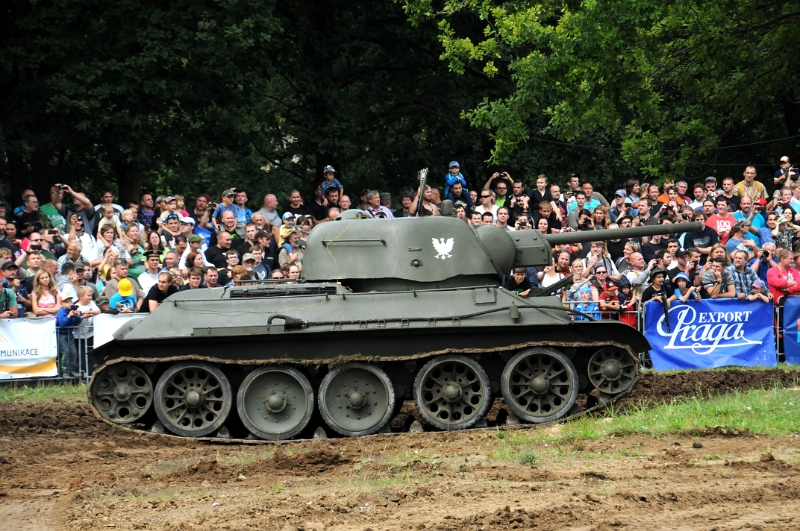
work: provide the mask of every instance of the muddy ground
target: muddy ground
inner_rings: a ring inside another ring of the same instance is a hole
[[[759,530],[800,529],[800,477],[798,437],[776,438],[711,429],[705,437],[667,436],[657,438],[640,435],[564,444],[556,453],[520,447],[516,458],[496,454],[498,434],[494,431],[381,435],[356,439],[330,439],[281,445],[237,446],[195,442],[128,432],[97,421],[84,403],[51,401],[40,403],[0,403],[0,530],[107,529],[198,530],[202,529],[351,530],[416,529],[440,530],[551,529],[612,530],[628,529]],[[787,386],[797,386],[799,374],[780,371],[724,371],[664,375],[646,374],[628,399],[628,404],[647,399],[654,403],[678,397],[773,385],[777,378]],[[538,429],[559,430],[558,425]]]

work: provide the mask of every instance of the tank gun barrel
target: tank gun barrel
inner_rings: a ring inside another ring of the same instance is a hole
[[[583,243],[595,241],[614,240],[622,238],[628,238],[672,234],[688,232],[697,232],[702,230],[704,225],[702,222],[691,222],[687,223],[682,223],[666,225],[660,225],[642,226],[626,228],[571,232],[555,234],[542,234],[551,246],[574,243]]]

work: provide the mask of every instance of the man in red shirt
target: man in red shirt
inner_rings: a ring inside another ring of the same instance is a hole
[[[729,213],[729,206],[727,200],[723,197],[717,197],[716,200],[717,214],[708,217],[706,221],[706,226],[710,227],[718,233],[721,241],[724,241],[722,237],[730,232],[736,219],[735,217]]]
[[[777,259],[778,265],[769,269],[767,275],[768,287],[773,296],[773,300],[777,305],[782,297],[789,295],[795,295],[800,293],[800,272],[793,267],[793,253],[787,249],[779,249],[777,252]]]

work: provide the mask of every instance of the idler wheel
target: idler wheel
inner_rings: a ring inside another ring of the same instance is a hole
[[[571,360],[561,352],[551,348],[530,348],[520,352],[510,359],[503,370],[500,385],[506,404],[517,417],[530,423],[541,423],[553,421],[566,415],[575,403],[578,395],[578,374]]]
[[[395,396],[392,384],[385,372],[375,365],[364,363],[350,363],[333,369],[323,378],[318,395],[319,409],[325,423],[338,433],[347,436],[360,436],[376,433],[389,421],[394,408]]]
[[[221,427],[227,418],[232,405],[233,397],[230,385],[227,378],[220,369],[210,364],[201,362],[181,362],[167,369],[159,379],[155,389],[155,410],[158,418],[168,430],[178,435],[189,437],[203,437],[211,434]]]
[[[486,414],[491,404],[490,395],[490,383],[487,375],[478,362],[469,357],[458,355],[448,355],[434,358],[422,367],[416,376],[413,392],[418,411],[429,424],[443,430],[457,430],[471,427]]]
[[[105,419],[118,424],[125,424],[133,422],[142,417],[149,409],[153,401],[154,390],[151,379],[144,370],[130,363],[118,363],[106,367],[93,376],[90,386],[90,393],[92,405],[97,412]]]
[[[265,440],[281,440],[293,438],[304,429],[312,417],[314,406],[314,392],[308,379],[303,373],[293,367],[281,365],[269,367],[260,367],[249,373],[240,386],[237,396],[237,410],[244,425],[254,435]]]
[[[634,357],[624,349],[612,346],[601,349],[594,353],[588,362],[588,376],[593,386],[603,393],[613,395],[628,391],[635,381],[638,374],[638,365]]]

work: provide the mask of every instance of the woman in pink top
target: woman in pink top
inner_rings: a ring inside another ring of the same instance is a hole
[[[55,280],[47,271],[41,270],[35,275],[33,283],[34,292],[31,298],[32,302],[33,313],[37,316],[55,316],[58,312],[62,304]]]

